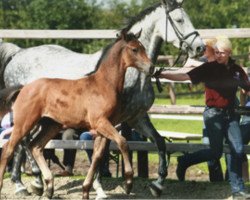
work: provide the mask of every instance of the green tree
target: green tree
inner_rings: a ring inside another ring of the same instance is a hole
[[[147,7],[159,2],[159,0],[142,0],[144,1],[131,0],[129,4],[121,0],[105,0],[105,6],[98,4],[96,0],[0,0],[0,27],[7,29],[119,29],[125,26],[126,22],[133,16],[137,15],[141,11]],[[196,29],[229,28],[239,27],[238,28],[250,27],[250,0],[244,0],[234,1],[232,0],[184,0],[183,6],[190,17]],[[19,45],[25,47],[48,43],[54,43],[62,45],[79,52],[91,53],[106,45],[111,40],[50,40],[10,40]],[[249,53],[250,39],[233,39],[234,54],[242,54]],[[162,45],[161,54],[177,54],[177,50],[170,45]]]
[[[4,23],[3,27],[9,29],[90,29],[94,28],[95,17],[100,9],[98,6],[93,3],[91,4],[86,3],[86,1],[82,0],[63,0],[59,1],[55,0],[46,1],[42,0],[12,0],[8,1],[4,0],[0,3],[2,3],[2,14]],[[43,39],[45,40],[14,40],[17,44],[24,47],[29,46],[33,46],[46,43],[53,43],[60,44],[69,48],[82,52],[85,50],[85,45],[89,50],[88,44],[92,42],[91,40],[49,40]]]
[[[203,29],[224,28],[246,28],[250,27],[250,1],[248,0],[232,1],[234,0],[214,0],[210,1],[204,0],[194,1],[185,1],[184,6],[185,9],[188,13],[194,25],[198,29]],[[249,53],[250,39],[232,39],[233,45],[233,54],[238,55],[246,55],[246,58],[244,62],[245,66],[249,65],[247,57],[247,53]]]

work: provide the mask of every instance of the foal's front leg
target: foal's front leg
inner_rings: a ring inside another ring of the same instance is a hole
[[[105,147],[107,143],[107,139],[104,137],[99,135],[99,136],[96,137],[94,141],[94,145],[93,150],[92,161],[86,177],[83,183],[83,199],[89,199],[89,192],[91,187],[93,183],[93,179],[96,172],[97,167],[100,162],[101,159],[104,153]]]
[[[107,119],[102,119],[104,120],[99,120],[97,131],[107,138],[113,141],[115,141],[119,149],[120,150],[124,160],[124,173],[126,181],[124,187],[125,185],[125,191],[128,195],[131,192],[133,180],[133,170],[130,161],[129,154],[129,150],[127,142],[125,138],[121,136],[115,128]]]

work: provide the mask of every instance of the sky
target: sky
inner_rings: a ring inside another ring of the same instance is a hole
[[[108,1],[105,0],[97,0],[97,3],[103,3],[106,4],[104,3]],[[131,1],[129,0],[121,0],[119,1],[129,3]]]

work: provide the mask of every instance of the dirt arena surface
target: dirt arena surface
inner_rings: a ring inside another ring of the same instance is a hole
[[[212,183],[208,182],[208,175],[203,172],[194,166],[187,171],[186,182],[178,182],[175,174],[176,166],[177,165],[171,164],[169,168],[169,174],[164,185],[164,189],[162,195],[158,198],[154,198],[151,194],[148,188],[148,184],[157,176],[157,164],[155,163],[149,165],[150,179],[140,178],[136,178],[137,174],[137,169],[134,167],[135,171],[135,177],[132,191],[130,195],[126,195],[121,186],[124,178],[115,178],[116,174],[116,164],[111,162],[110,167],[113,178],[103,178],[103,187],[107,194],[109,199],[231,199],[230,187],[227,182],[217,183]],[[82,199],[82,184],[88,168],[89,164],[85,156],[78,152],[74,170],[75,176],[69,177],[55,177],[55,190],[53,199]],[[48,199],[45,197],[41,197],[33,195],[26,197],[19,197],[14,194],[15,186],[11,183],[10,178],[5,178],[1,198],[4,199],[27,199],[31,200],[44,199]],[[34,178],[30,176],[24,175],[22,179],[30,192],[30,183]],[[52,164],[51,169],[55,175],[61,170],[57,165]],[[96,195],[95,191],[92,188],[90,195],[90,199],[95,199]],[[136,166],[135,162],[134,166]]]

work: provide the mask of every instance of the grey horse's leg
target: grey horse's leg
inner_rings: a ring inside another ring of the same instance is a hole
[[[32,172],[32,174],[35,176],[35,180],[31,182],[31,188],[33,193],[39,196],[41,196],[43,193],[44,184],[43,183],[41,171],[36,162],[33,156],[28,147],[29,140],[28,139],[24,139],[26,140],[21,142],[23,143],[21,143],[24,149],[26,155],[28,159],[31,166]]]
[[[13,167],[12,166],[11,180],[14,184],[15,182],[15,188],[16,186],[15,193],[17,195],[26,196],[30,195],[26,188],[21,179],[21,165],[23,161],[24,155],[24,150],[21,144],[19,144],[14,154]]]
[[[152,182],[150,186],[151,191],[152,195],[157,196],[161,195],[161,194],[163,187],[162,188],[165,179],[167,175],[168,159],[166,159],[166,147],[164,138],[160,136],[160,135],[154,127],[149,118],[148,114],[145,115],[145,116],[135,121],[128,122],[129,126],[133,128],[139,133],[145,136],[150,139],[153,143],[155,143],[158,149],[159,161],[159,165],[158,172],[159,176],[157,180]]]
[[[28,146],[28,141],[29,141],[26,137],[18,146],[15,152],[13,167],[12,172],[11,180],[15,183],[16,187],[15,195],[22,195],[26,196],[29,195],[29,194],[26,188],[22,182],[21,179],[21,165],[23,161],[24,156],[24,152],[25,153],[30,163],[32,168],[32,172],[35,177],[35,181],[31,182],[31,187],[34,193],[40,196],[42,195],[43,191],[43,183],[41,175],[41,172],[34,159],[30,151],[27,146]]]

